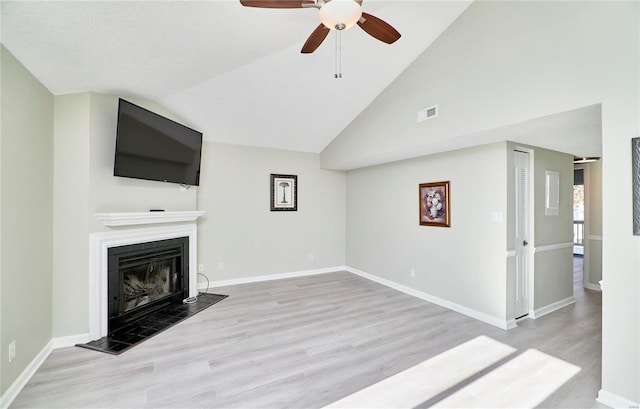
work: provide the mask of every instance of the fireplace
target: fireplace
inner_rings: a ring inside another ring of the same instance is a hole
[[[110,298],[108,294],[109,280],[109,267],[108,262],[110,249],[124,246],[141,244],[180,238],[188,238],[188,269],[182,273],[188,275],[188,282],[183,282],[189,297],[197,296],[197,230],[196,219],[204,214],[204,211],[168,211],[164,212],[97,213],[95,215],[107,229],[89,235],[90,264],[89,283],[89,334],[78,339],[78,343],[101,338],[108,335]]]
[[[226,298],[225,294],[197,293],[197,227],[195,221],[205,211],[171,211],[164,212],[98,213],[94,215],[109,229],[90,234],[89,312],[89,334],[78,339],[77,346],[117,355]]]
[[[108,335],[128,325],[134,325],[139,320],[153,312],[173,304],[181,304],[184,299],[189,297],[189,237],[184,237],[112,247],[108,249]]]

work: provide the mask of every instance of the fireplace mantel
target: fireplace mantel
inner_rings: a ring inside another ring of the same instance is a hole
[[[151,211],[149,212],[126,212],[98,213],[94,214],[97,219],[101,221],[104,225],[109,227],[133,225],[153,224],[164,223],[187,222],[194,221],[205,213],[205,211]]]

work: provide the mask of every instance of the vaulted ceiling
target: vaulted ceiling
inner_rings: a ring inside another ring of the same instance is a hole
[[[319,152],[419,55],[471,2],[364,0],[363,10],[388,22],[403,35],[392,46],[376,40],[356,26],[341,33],[341,78],[336,80],[336,34],[332,32],[314,54],[300,54],[300,48],[319,22],[317,9],[263,9],[244,7],[236,0],[218,1],[46,1],[2,1],[2,43],[55,95],[89,91],[154,100],[204,133],[206,140],[311,152]]]
[[[388,22],[403,35],[396,43],[389,45],[374,39],[356,26],[341,33],[341,52],[336,51],[336,35],[333,31],[313,54],[300,54],[300,48],[319,22],[317,9],[267,9],[243,7],[238,0],[193,1],[0,1],[2,43],[55,95],[90,91],[155,101],[191,126],[203,132],[206,140],[228,143],[319,153],[352,121],[470,5],[472,1],[429,1],[425,0],[391,1],[363,0],[363,10]],[[440,149],[445,150],[507,138],[579,155],[600,156],[599,106],[562,115],[534,120],[508,128],[459,137]],[[337,58],[340,57],[342,78],[335,79]],[[561,132],[564,138],[554,138]]]

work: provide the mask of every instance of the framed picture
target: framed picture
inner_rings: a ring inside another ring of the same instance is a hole
[[[271,200],[271,211],[297,211],[297,175],[292,175],[270,174]]]
[[[425,226],[450,227],[450,181],[442,181],[444,182],[425,183],[419,184],[419,224]]]

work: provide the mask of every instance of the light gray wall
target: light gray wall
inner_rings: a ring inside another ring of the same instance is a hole
[[[53,318],[53,336],[57,337],[81,334],[88,332],[88,288],[89,182],[89,128],[90,94],[85,93],[55,97],[54,139],[54,170],[53,215],[54,219],[53,294],[52,314]]]
[[[1,234],[0,239],[0,369],[0,395],[5,393],[10,386],[51,339],[52,333],[51,303],[52,267],[53,111],[53,96],[4,47],[0,46],[1,75],[2,79],[1,94],[0,207]],[[16,341],[16,359],[9,364],[7,355],[8,343]]]
[[[347,169],[355,165],[380,161],[401,151],[407,156],[428,144],[437,144],[442,137],[465,135],[595,104],[602,103],[603,171],[603,197],[616,199],[603,202],[603,357],[602,384],[604,392],[634,402],[640,402],[640,300],[640,257],[638,237],[632,235],[629,225],[632,212],[630,146],[629,140],[640,135],[638,116],[640,109],[640,39],[638,2],[474,2],[402,75],[401,75],[321,153],[322,165],[328,168]],[[415,111],[437,103],[440,107],[438,119],[415,124]]]
[[[204,182],[198,191],[198,209],[208,212],[198,220],[199,238],[199,263],[204,264],[204,272],[211,281],[238,279],[254,276],[315,270],[345,265],[345,176],[344,172],[321,170],[319,164],[319,155],[271,149],[257,148],[206,142],[203,149],[201,178]],[[298,175],[298,212],[270,212],[270,177],[271,173]],[[224,270],[218,270],[219,262],[224,264]],[[308,259],[312,253],[314,260]]]
[[[54,145],[55,155],[54,190],[54,231],[55,243],[53,305],[53,337],[71,336],[89,333],[88,301],[89,272],[88,246],[90,233],[108,230],[93,215],[98,212],[124,212],[147,211],[151,208],[162,208],[168,210],[196,210],[196,187],[181,193],[178,184],[115,177],[113,176],[118,96],[93,93],[83,93],[56,97]],[[146,108],[177,120],[158,105],[148,101],[131,99],[131,101]]]
[[[467,149],[349,171],[347,182],[347,265],[351,267],[406,286],[504,321],[506,317],[505,296],[506,278],[507,150],[507,143],[497,143]],[[450,181],[451,228],[420,226],[418,210],[418,184],[442,181]],[[492,212],[502,212],[503,222],[492,222]],[[410,269],[415,269],[415,278],[410,277]]]

